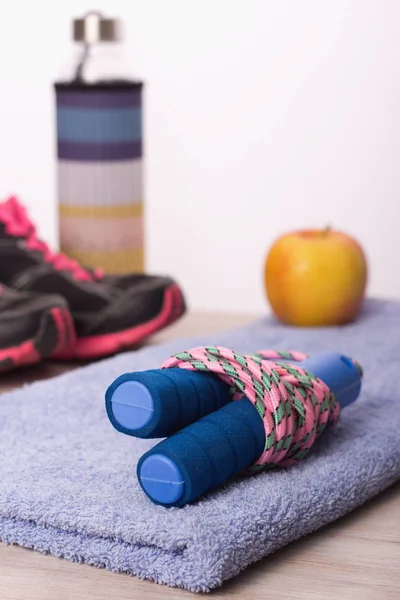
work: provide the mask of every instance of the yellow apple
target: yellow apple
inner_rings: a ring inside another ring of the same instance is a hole
[[[270,249],[265,262],[265,283],[267,295],[273,311],[282,323],[298,326],[340,325],[353,320],[360,309],[365,293],[367,278],[367,265],[364,253],[358,242],[344,233],[327,228],[323,230],[304,230],[288,233],[277,239]]]

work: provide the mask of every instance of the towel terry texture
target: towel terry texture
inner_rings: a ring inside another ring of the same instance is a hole
[[[194,591],[208,591],[276,549],[334,520],[360,505],[400,478],[400,393],[398,379],[400,364],[400,303],[370,300],[356,323],[339,328],[301,329],[283,327],[270,320],[259,321],[241,329],[194,339],[187,339],[122,355],[0,397],[0,539],[44,552]],[[221,344],[242,352],[251,352],[262,348],[295,349],[313,353],[324,350],[338,350],[360,361],[365,370],[363,393],[357,402],[343,411],[340,423],[323,434],[305,462],[286,470],[271,471],[229,483],[190,506],[168,509],[151,504],[137,483],[135,470],[138,457],[156,442],[136,439],[117,433],[108,422],[104,406],[104,391],[113,379],[123,372],[157,367],[171,354],[200,344]]]

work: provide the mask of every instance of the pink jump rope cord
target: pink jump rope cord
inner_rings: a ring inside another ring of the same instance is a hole
[[[199,347],[176,355],[164,361],[162,368],[178,367],[184,369],[213,373],[217,375],[226,383],[230,385],[234,400],[246,397],[253,403],[263,420],[266,438],[264,451],[252,468],[257,470],[268,465],[290,466],[305,457],[315,440],[325,428],[328,423],[337,421],[341,409],[334,396],[324,382],[296,365],[290,364],[282,365],[274,361],[287,359],[302,361],[308,356],[300,352],[279,352],[272,350],[265,350],[253,355],[243,355],[226,348],[218,347]]]

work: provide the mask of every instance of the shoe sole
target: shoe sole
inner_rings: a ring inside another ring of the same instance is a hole
[[[43,314],[38,330],[34,338],[25,341],[17,346],[4,349],[0,349],[0,373],[8,371],[21,366],[31,365],[39,362],[43,359],[57,354],[67,348],[73,346],[76,338],[73,320],[68,310],[62,307],[54,307]]]
[[[171,324],[180,318],[185,311],[185,302],[181,291],[178,285],[174,284],[169,287],[165,290],[162,309],[158,315],[152,319],[144,323],[123,331],[84,338],[78,338],[76,341],[72,351],[60,354],[56,357],[64,360],[77,359],[94,359],[112,355],[124,349],[131,347]]]

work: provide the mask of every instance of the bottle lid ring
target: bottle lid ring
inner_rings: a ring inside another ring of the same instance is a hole
[[[81,18],[73,20],[73,37],[74,41],[83,42],[87,44],[91,44],[99,42],[113,42],[121,40],[120,22],[118,19],[112,18],[105,18],[101,13],[94,11],[89,12]]]

